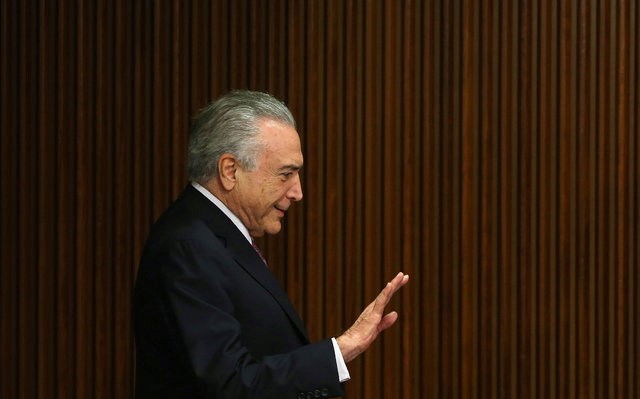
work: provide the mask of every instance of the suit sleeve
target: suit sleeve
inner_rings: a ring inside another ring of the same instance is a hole
[[[228,261],[215,252],[189,242],[177,241],[166,248],[164,255],[156,259],[162,259],[159,278],[166,299],[167,311],[178,332],[194,374],[209,395],[216,398],[264,398],[298,398],[300,394],[309,393],[323,397],[335,397],[343,394],[342,386],[339,382],[333,346],[330,339],[298,347],[288,352],[266,356],[259,359],[253,356],[243,343],[241,325],[234,315],[234,296],[238,295],[232,281],[220,268],[229,267]]]

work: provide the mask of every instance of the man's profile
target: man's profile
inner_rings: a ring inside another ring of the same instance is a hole
[[[254,238],[280,232],[282,220],[291,205],[303,198],[300,173],[304,160],[293,116],[283,103],[265,92],[233,91],[201,110],[194,120],[190,135],[187,167],[190,183],[151,228],[140,263],[134,291],[133,304],[136,351],[136,397],[187,398],[279,398],[335,397],[343,394],[342,383],[349,379],[347,363],[367,349],[380,333],[397,321],[396,312],[384,314],[384,309],[394,293],[408,281],[408,276],[399,272],[341,336],[311,343],[303,324],[285,293],[254,246]]]

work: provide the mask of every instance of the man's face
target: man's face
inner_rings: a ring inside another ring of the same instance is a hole
[[[303,197],[299,172],[303,164],[303,158],[299,136],[294,128],[278,121],[264,119],[258,122],[263,148],[258,157],[256,169],[250,171],[240,166],[236,173],[237,182],[232,194],[234,198],[233,203],[237,205],[234,210],[248,229],[252,237],[258,237],[266,234],[277,234],[281,229],[281,221],[292,202],[300,201]]]

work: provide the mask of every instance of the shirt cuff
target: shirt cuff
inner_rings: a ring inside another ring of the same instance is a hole
[[[338,372],[339,382],[344,382],[350,380],[350,375],[340,349],[335,338],[331,338],[334,350],[337,368]]]

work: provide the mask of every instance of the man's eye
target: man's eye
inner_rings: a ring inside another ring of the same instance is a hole
[[[287,179],[291,177],[293,173],[291,172],[284,172],[286,173],[282,173],[283,178],[286,179]]]

